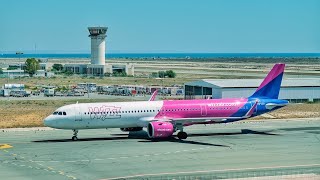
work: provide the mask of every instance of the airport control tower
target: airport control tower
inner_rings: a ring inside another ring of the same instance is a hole
[[[94,65],[105,65],[105,43],[106,33],[108,28],[106,27],[88,27],[89,33],[90,33],[89,37],[91,38],[91,64]]]

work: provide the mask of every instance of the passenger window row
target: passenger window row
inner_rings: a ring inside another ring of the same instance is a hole
[[[240,109],[240,107],[217,107],[215,108],[208,108],[211,110],[221,110],[234,109]]]
[[[182,111],[198,111],[202,109],[199,108],[189,108],[185,109],[170,109],[162,110],[163,113],[164,111],[167,112]]]
[[[83,113],[86,115],[95,114],[118,114],[123,113],[121,114],[136,113],[157,112],[163,111],[161,112],[168,112],[185,111],[199,111],[202,109],[198,108],[182,108],[180,109],[173,109],[151,110],[144,110],[120,111],[116,111],[98,112],[87,112]],[[240,107],[218,107],[214,108],[207,108],[210,110],[219,110],[236,109],[236,108],[240,109]]]
[[[122,114],[129,113],[140,113],[151,112],[155,112],[156,110],[136,110],[134,111],[116,111],[100,112],[87,112],[83,113],[86,115],[93,114],[115,114],[124,113]],[[159,110],[157,110],[158,111],[159,113]]]

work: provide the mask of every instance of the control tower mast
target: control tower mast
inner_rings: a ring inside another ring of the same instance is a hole
[[[88,27],[89,33],[90,33],[89,37],[91,38],[91,64],[96,65],[105,65],[105,43],[106,33],[108,28],[106,27]]]

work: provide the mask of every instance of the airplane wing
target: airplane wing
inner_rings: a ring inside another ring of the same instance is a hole
[[[157,95],[158,90],[155,90],[148,101],[154,101]]]

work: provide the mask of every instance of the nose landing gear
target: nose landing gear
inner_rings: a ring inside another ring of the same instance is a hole
[[[79,131],[74,129],[73,131],[73,135],[72,139],[73,141],[77,141],[78,140],[77,136],[78,132]]]

